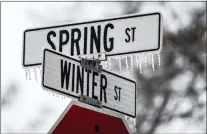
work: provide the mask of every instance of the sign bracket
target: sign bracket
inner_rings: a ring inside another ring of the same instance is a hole
[[[93,60],[106,61],[107,57],[105,52],[101,52],[103,53],[96,53],[92,54],[82,55],[78,56],[79,59],[84,58],[89,60]]]
[[[96,99],[94,99],[90,97],[86,96],[82,94],[79,96],[79,101],[93,106],[100,108],[102,108],[102,104],[101,101],[100,101]]]

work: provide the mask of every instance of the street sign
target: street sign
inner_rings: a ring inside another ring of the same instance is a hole
[[[66,108],[52,127],[48,133],[51,134],[127,134],[131,133],[131,131],[126,122],[120,114],[115,113],[108,110],[105,110],[81,103],[77,101],[71,101],[69,105]]]
[[[75,98],[79,98],[80,94],[96,99],[102,102],[103,107],[114,111],[119,112],[132,117],[135,117],[136,113],[136,82],[104,70],[100,73],[95,72],[81,67],[80,61],[53,51],[46,49],[44,50],[43,67],[43,76],[42,80],[43,88],[49,89],[69,96]]]
[[[119,17],[100,20],[62,25],[32,29],[29,29],[24,32],[23,55],[23,66],[26,67],[30,66],[41,65],[42,59],[42,53],[45,48],[57,51],[69,56],[86,55],[96,53],[106,53],[106,56],[133,54],[143,52],[160,52],[162,48],[162,19],[160,13],[151,13],[147,14],[138,15],[136,14]]]

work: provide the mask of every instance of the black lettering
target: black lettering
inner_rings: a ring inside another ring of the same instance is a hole
[[[128,28],[125,30],[127,37],[128,35],[128,39],[124,39],[126,40],[124,41],[128,43],[130,40],[130,36],[128,32],[129,31],[131,30]]]
[[[63,66],[63,61],[61,58],[61,85],[62,89],[64,86],[64,82],[66,78],[66,88],[68,91],[69,81],[70,75],[70,71],[71,63],[68,63],[68,67],[67,65],[67,61],[64,62],[64,69]]]
[[[78,92],[79,88],[79,86],[80,84],[81,94],[83,94],[84,78],[84,68],[82,68],[82,77],[81,75],[80,68],[81,67],[77,66],[77,78],[76,89],[76,93],[80,93]]]
[[[91,71],[92,70],[86,69],[87,73],[87,96],[89,96],[89,82],[90,76],[89,78]]]
[[[72,69],[72,90],[74,93],[74,85],[75,83],[74,82],[75,78],[74,80],[75,70],[75,64],[73,64]]]
[[[115,86],[114,89],[116,96],[114,96],[114,99],[117,100],[118,98],[117,90],[117,86]]]
[[[132,30],[132,41],[134,42],[135,31],[136,27],[131,28]]]
[[[121,89],[119,86],[118,90],[119,88],[119,102],[121,97],[121,95],[120,97]]]
[[[56,51],[56,48],[54,44],[51,39],[51,36],[56,37],[56,33],[54,31],[50,31],[47,35],[47,40],[50,45],[54,51],[55,49]]]
[[[90,53],[93,53],[93,49],[94,43],[95,42],[97,53],[100,53],[100,41],[101,31],[101,27],[102,26],[98,25],[98,32],[97,36],[96,33],[94,26],[91,27],[91,31],[90,46],[91,46],[90,49]]]
[[[113,24],[110,23],[106,25],[104,31],[104,38],[103,36],[104,40],[103,38],[104,42],[104,50],[107,52],[109,52],[113,50],[114,40],[114,38],[109,38],[110,46],[108,49],[107,42],[107,36],[108,28],[114,29],[114,28]]]
[[[84,30],[84,54],[87,54],[87,27],[85,27]]]
[[[106,93],[107,83],[107,79],[105,75],[101,74],[100,88],[100,101],[102,101],[102,92],[104,92],[104,100],[106,104],[107,102]],[[103,81],[104,81],[104,82],[103,83]]]
[[[74,29],[72,29],[71,32],[71,56],[75,55],[74,54],[74,45],[76,45],[77,55],[80,55],[79,41],[81,38],[81,33],[80,29],[76,28]],[[75,40],[75,33],[77,33],[77,37],[78,36]]]
[[[92,98],[97,99],[98,99],[98,97],[94,95],[94,87],[98,85],[97,84],[95,81],[95,76],[98,76],[98,73],[97,72],[93,72],[92,83]]]
[[[65,45],[68,43],[69,39],[69,32],[66,30],[60,30],[59,35],[60,33],[59,38],[59,52],[62,52],[62,48],[64,44]],[[63,37],[64,33],[66,37],[65,41],[64,42]]]

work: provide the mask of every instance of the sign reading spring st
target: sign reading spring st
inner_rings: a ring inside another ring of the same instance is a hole
[[[95,72],[81,67],[80,61],[53,51],[45,49],[44,53],[43,64],[43,75],[42,82],[43,88],[49,89],[69,96],[73,98],[79,98],[79,95],[82,94],[98,100],[102,102],[103,107],[115,111],[119,112],[132,117],[135,117],[136,111],[136,85],[135,81],[130,80],[126,78],[120,76],[104,70],[100,73]]]
[[[136,15],[131,15],[101,20],[85,22],[71,24],[39,28],[33,29],[29,29],[24,32],[23,57],[23,67],[38,65],[42,65],[42,53],[45,48],[53,50],[64,54],[68,56],[85,55],[97,53],[106,53],[106,56],[120,55],[151,51],[155,52],[157,51],[161,51],[162,47],[162,43],[161,36],[162,38],[161,13],[152,13],[148,14]]]

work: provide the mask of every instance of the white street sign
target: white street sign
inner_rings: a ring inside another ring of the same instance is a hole
[[[136,112],[136,82],[104,70],[100,73],[93,72],[93,71],[82,68],[80,64],[80,61],[53,51],[45,49],[44,51],[43,66],[43,75],[42,82],[43,88],[49,89],[69,96],[73,98],[79,98],[80,94],[82,94],[101,101],[104,108],[106,108],[135,118]]]
[[[162,19],[160,13],[149,13],[151,14],[134,15],[130,15],[114,18],[85,22],[62,25],[47,27],[33,29],[29,29],[24,32],[23,55],[23,66],[26,67],[30,66],[41,65],[42,59],[42,53],[45,48],[49,49],[54,50],[68,56],[86,55],[96,53],[106,53],[106,56],[133,54],[143,52],[160,52],[162,48]]]

